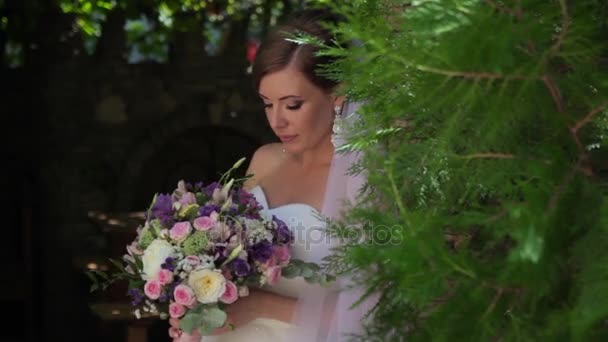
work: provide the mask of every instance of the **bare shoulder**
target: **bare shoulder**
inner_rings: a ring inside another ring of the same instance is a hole
[[[246,189],[250,189],[258,185],[260,181],[274,170],[281,162],[283,158],[282,148],[282,144],[278,143],[271,143],[259,147],[253,155],[246,173],[253,176],[249,179],[248,179],[244,186]]]

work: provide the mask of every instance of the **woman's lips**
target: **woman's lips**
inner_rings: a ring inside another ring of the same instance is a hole
[[[297,136],[298,135],[280,135],[279,138],[283,143],[288,143],[294,140]]]

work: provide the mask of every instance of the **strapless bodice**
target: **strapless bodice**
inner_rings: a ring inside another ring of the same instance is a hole
[[[270,217],[275,216],[286,223],[289,228],[292,232],[294,237],[294,241],[291,247],[291,258],[309,262],[320,263],[324,256],[319,248],[323,243],[323,235],[325,226],[325,222],[321,219],[320,214],[315,208],[307,204],[299,203],[292,203],[270,208],[265,194],[263,190],[260,186],[256,186],[251,191],[260,205],[264,208],[262,212]],[[295,298],[309,286],[319,286],[308,284],[303,278],[299,277],[294,279],[281,278],[278,283],[272,286],[266,286],[265,289],[272,292]]]

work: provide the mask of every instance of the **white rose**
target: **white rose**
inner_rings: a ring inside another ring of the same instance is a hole
[[[217,302],[224,292],[226,287],[226,280],[221,273],[207,269],[199,269],[190,273],[188,280],[188,284],[192,289],[198,301],[204,304]]]
[[[145,280],[150,280],[156,278],[161,269],[161,266],[165,261],[168,257],[172,256],[175,251],[173,246],[165,240],[157,239],[150,243],[150,244],[145,250],[142,257],[143,267],[143,273],[142,278]]]

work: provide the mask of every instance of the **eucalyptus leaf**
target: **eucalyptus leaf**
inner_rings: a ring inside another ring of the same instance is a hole
[[[281,269],[281,273],[283,277],[288,278],[294,278],[301,275],[301,270],[296,266],[292,264],[289,265]]]
[[[198,313],[188,312],[184,317],[180,319],[180,329],[188,333],[192,333],[193,330],[202,326],[204,319],[204,314],[200,313]]]
[[[227,320],[227,316],[226,312],[222,310],[217,307],[210,308],[205,308],[202,313],[205,326],[212,328],[219,328],[224,326]]]
[[[301,270],[301,276],[305,278],[308,278],[314,276],[315,272],[310,267],[306,265],[307,266],[303,266]]]

